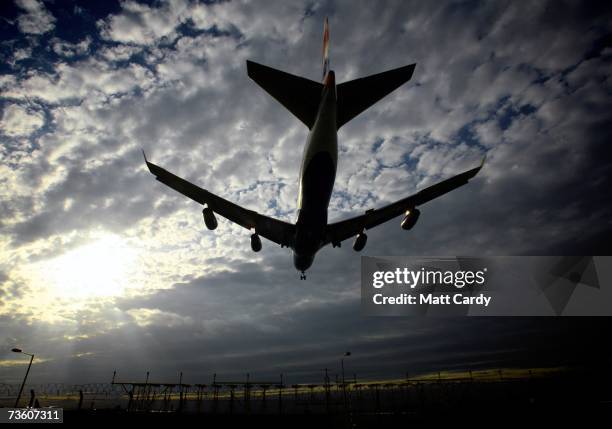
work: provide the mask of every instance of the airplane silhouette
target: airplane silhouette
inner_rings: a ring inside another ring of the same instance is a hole
[[[356,236],[353,246],[355,251],[361,251],[366,246],[367,238],[365,231],[403,214],[401,229],[409,230],[415,225],[420,215],[417,207],[465,184],[479,172],[484,162],[477,167],[426,188],[415,194],[378,209],[371,209],[356,217],[328,224],[328,207],[335,180],[338,153],[337,130],[365,110],[409,80],[412,76],[416,63],[336,85],[335,72],[329,69],[329,28],[327,17],[324,24],[323,51],[323,78],[321,83],[297,76],[247,60],[247,75],[292,113],[309,128],[299,176],[298,215],[294,224],[275,219],[241,207],[187,181],[148,161],[145,154],[145,161],[151,173],[161,182],[204,206],[203,215],[207,229],[214,230],[217,226],[216,213],[252,231],[251,246],[253,251],[258,252],[262,247],[260,236],[293,250],[294,267],[301,273],[300,279],[306,279],[305,271],[312,265],[316,252],[329,243],[334,247],[340,247],[343,240]]]

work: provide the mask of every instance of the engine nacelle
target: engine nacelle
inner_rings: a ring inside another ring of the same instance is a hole
[[[207,207],[203,209],[203,216],[206,227],[210,230],[213,230],[217,228],[218,224],[217,220],[212,209],[208,207]]]
[[[254,252],[258,252],[262,249],[262,245],[261,240],[258,234],[256,233],[255,233],[251,235],[251,247]]]
[[[362,232],[357,235],[357,236],[353,244],[353,249],[358,252],[362,250],[365,246],[367,242],[367,235]]]
[[[420,211],[415,208],[413,208],[406,211],[406,214],[404,218],[401,223],[401,228],[405,230],[409,230],[413,228],[415,225],[420,215]]]

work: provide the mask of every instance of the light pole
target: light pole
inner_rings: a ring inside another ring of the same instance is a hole
[[[343,394],[345,413],[347,410],[347,399],[346,388],[345,377],[344,366],[343,362],[345,357],[349,357],[352,353],[348,351],[347,350],[341,359],[342,380],[343,390]]]
[[[324,368],[325,373],[324,384],[325,393],[326,409],[327,414],[330,414],[330,382],[328,372],[328,368]]]
[[[31,357],[30,360],[25,376],[20,388],[14,407],[17,408],[27,379],[34,357],[34,354],[24,353],[21,349],[17,348],[12,348],[12,352],[25,354]]]

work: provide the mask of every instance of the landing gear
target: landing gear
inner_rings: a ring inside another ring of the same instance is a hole
[[[306,275],[304,271],[302,271],[300,275],[300,280],[306,280]]]

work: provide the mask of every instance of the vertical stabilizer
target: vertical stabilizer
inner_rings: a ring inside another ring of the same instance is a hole
[[[328,71],[329,71],[329,31],[328,18],[326,17],[324,22],[323,45],[323,51],[322,49],[323,57],[323,71],[322,80],[324,81]]]

